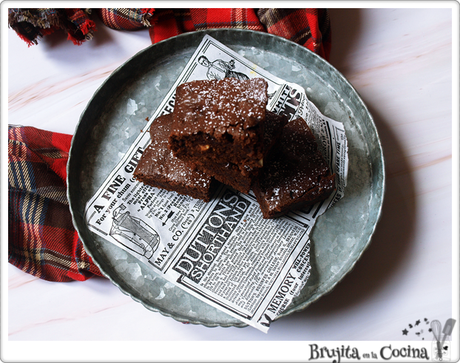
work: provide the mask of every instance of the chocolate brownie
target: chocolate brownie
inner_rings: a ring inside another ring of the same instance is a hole
[[[284,115],[279,115],[274,113],[267,110],[266,113],[266,118],[264,134],[264,158],[268,154],[273,146],[279,138],[281,134],[282,130],[288,122],[288,117]]]
[[[272,149],[266,160],[265,164],[254,184],[253,190],[258,201],[264,218],[272,218],[282,215],[291,210],[310,205],[327,198],[335,188],[335,174],[331,174],[329,167],[318,149],[315,138],[307,124],[301,117],[290,122],[283,128],[282,133],[277,143]]]
[[[178,86],[176,92],[173,127],[169,139],[169,145],[175,156],[191,164],[199,163],[212,172],[214,164],[234,164],[242,171],[245,167],[256,168],[261,168],[264,151],[264,123],[268,98],[267,93],[267,82],[260,78],[245,80],[240,80],[232,78],[226,78],[222,80],[200,80],[188,82]]]
[[[138,180],[148,185],[172,191],[206,201],[210,201],[217,182],[203,172],[197,170],[193,170],[182,161],[174,156],[168,146],[168,139],[170,132],[173,119],[172,114],[161,116],[154,120],[149,130],[151,138],[151,142],[144,152],[134,172],[134,177]]]
[[[236,165],[232,163],[214,163],[212,170],[208,169],[204,163],[204,165],[197,161],[196,166],[201,170],[208,174],[212,174],[219,181],[243,193],[249,193],[253,182],[258,173],[261,168],[255,168],[247,167],[242,170]],[[281,134],[281,131],[288,121],[288,117],[283,115],[278,115],[267,110],[264,128],[264,157],[266,156]]]

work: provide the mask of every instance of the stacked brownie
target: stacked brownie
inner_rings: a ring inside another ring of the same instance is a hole
[[[271,151],[260,174],[256,179],[252,187],[261,208],[264,218],[272,218],[282,215],[287,211],[314,204],[327,198],[335,188],[335,174],[331,174],[329,167],[318,149],[315,137],[305,121],[301,117],[289,122],[283,129],[279,139]]]
[[[151,142],[144,152],[133,174],[136,179],[148,185],[172,191],[206,201],[210,201],[216,186],[215,180],[208,175],[198,170],[193,170],[182,160],[174,156],[168,145],[168,139],[171,132],[171,128],[173,119],[172,114],[167,114],[154,120],[149,130]]]
[[[281,215],[294,208],[327,198],[335,187],[335,178],[317,149],[316,142],[305,121],[299,119],[288,123],[286,116],[280,116],[266,110],[268,100],[266,80],[258,78],[243,81],[231,78],[220,80],[202,80],[185,83],[177,87],[174,112],[154,120],[150,130],[152,142],[144,153],[134,174],[137,179],[148,184],[209,201],[217,180],[243,193],[253,190],[261,207],[264,218],[271,218]]]

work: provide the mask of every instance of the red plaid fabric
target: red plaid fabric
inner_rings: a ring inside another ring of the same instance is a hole
[[[102,8],[96,10],[103,23],[110,28],[118,30],[133,30],[148,28],[152,44],[185,32],[198,30],[222,28],[245,29],[267,32],[286,38],[304,46],[326,59],[329,59],[331,40],[331,34],[329,17],[326,9],[294,9],[272,8],[253,9],[249,8],[201,8],[179,9],[127,8]],[[89,17],[89,12],[82,9],[25,9],[9,8],[9,26],[14,29],[21,38],[27,41],[29,45],[37,44],[37,38],[48,34],[59,28],[64,30],[68,33],[68,37],[76,44],[80,44],[85,40],[90,39],[96,29],[94,22]]]
[[[152,25],[149,29],[149,33],[152,44],[168,38],[186,32],[194,31],[195,29],[194,25],[191,19],[190,9],[162,9],[156,11],[151,21]]]
[[[79,45],[86,40],[90,40],[96,28],[95,24],[90,18],[90,12],[82,9],[60,9],[44,8],[30,9],[8,8],[8,24],[18,35],[22,39],[30,46],[34,44],[38,44],[38,39],[57,30],[63,30],[67,33],[68,37],[74,44]]]
[[[225,28],[244,29],[260,31],[266,31],[259,20],[254,9],[233,8],[207,9],[198,9],[190,9],[192,21],[196,30],[201,30],[217,28]]]
[[[151,41],[154,43],[185,32],[199,30],[221,28],[246,29],[268,32],[293,41],[306,47],[324,58],[329,60],[331,40],[330,20],[326,9],[253,9],[231,8],[219,8],[201,9],[192,8],[190,9],[157,9],[151,21],[152,25],[149,30]]]
[[[134,30],[143,28],[151,26],[150,19],[154,12],[154,8],[105,8],[101,9],[98,9],[98,14],[105,25],[113,29],[120,30]]]
[[[8,254],[9,262],[25,272],[46,280],[59,281],[85,280],[94,275],[103,276],[85,251],[72,222],[66,195],[66,165],[72,136],[40,130],[32,127],[10,127],[8,133],[9,138],[8,143],[8,210],[9,243]]]
[[[274,34],[288,39],[304,46],[328,60],[330,53],[331,39],[330,22],[328,14],[326,9],[258,9],[258,16],[266,28],[268,33]]]

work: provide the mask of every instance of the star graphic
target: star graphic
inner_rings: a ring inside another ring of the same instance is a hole
[[[416,326],[420,324],[420,320],[417,320],[415,323]]]
[[[405,328],[402,332],[403,335],[407,335],[408,334],[408,330],[406,329]]]

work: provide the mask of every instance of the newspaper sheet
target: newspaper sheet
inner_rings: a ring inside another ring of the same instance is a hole
[[[307,98],[303,88],[295,84],[285,82],[260,68],[206,34],[183,71],[142,132],[87,205],[85,216],[88,226],[92,231],[129,252],[166,279],[205,302],[264,332],[268,331],[270,324],[290,303],[307,281],[310,274],[309,250],[310,246],[309,235],[317,218],[342,197],[347,177],[347,142],[342,124],[323,116]],[[338,177],[336,191],[326,200],[304,210],[299,210],[282,217],[270,220],[263,219],[259,206],[253,194],[242,194],[222,185],[210,203],[142,184],[133,178],[133,171],[150,141],[148,130],[153,120],[159,116],[173,111],[175,90],[179,84],[196,79],[221,79],[225,77],[253,78],[262,76],[268,83],[269,102],[267,108],[276,113],[289,115],[291,119],[301,115],[313,129],[323,154]]]

